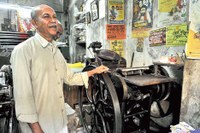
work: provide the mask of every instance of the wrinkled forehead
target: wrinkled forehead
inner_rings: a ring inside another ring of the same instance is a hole
[[[36,7],[35,8],[35,13],[37,14],[35,14],[37,17],[41,15],[48,14],[52,16],[57,14],[55,13],[54,9],[47,5],[41,5]]]
[[[56,14],[53,8],[52,8],[48,6],[44,6],[43,8],[40,8],[40,13],[43,14],[47,13],[52,15],[56,15]]]

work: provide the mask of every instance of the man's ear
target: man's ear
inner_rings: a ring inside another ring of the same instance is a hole
[[[33,26],[37,29],[37,23],[35,19],[32,19],[31,22]]]

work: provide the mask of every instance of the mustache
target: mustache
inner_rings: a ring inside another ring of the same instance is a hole
[[[57,28],[57,25],[50,25],[47,27],[52,28]]]

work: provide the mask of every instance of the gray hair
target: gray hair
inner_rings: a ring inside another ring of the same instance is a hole
[[[40,8],[40,5],[38,6],[33,7],[32,11],[31,12],[31,19],[33,20],[37,18],[37,14]]]
[[[42,8],[47,7],[51,8],[50,6],[43,4],[33,7],[32,11],[31,12],[31,19],[37,19],[38,15],[38,13],[41,9]],[[52,8],[52,9],[53,9],[54,8]]]

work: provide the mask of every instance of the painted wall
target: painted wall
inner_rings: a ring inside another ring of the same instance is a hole
[[[200,88],[200,70],[199,72],[200,65],[200,61],[198,60],[188,60],[185,62],[184,73],[182,95],[181,111],[180,118],[181,121],[184,121],[191,125],[193,127],[197,129],[198,128],[200,128],[200,92],[199,94]]]

